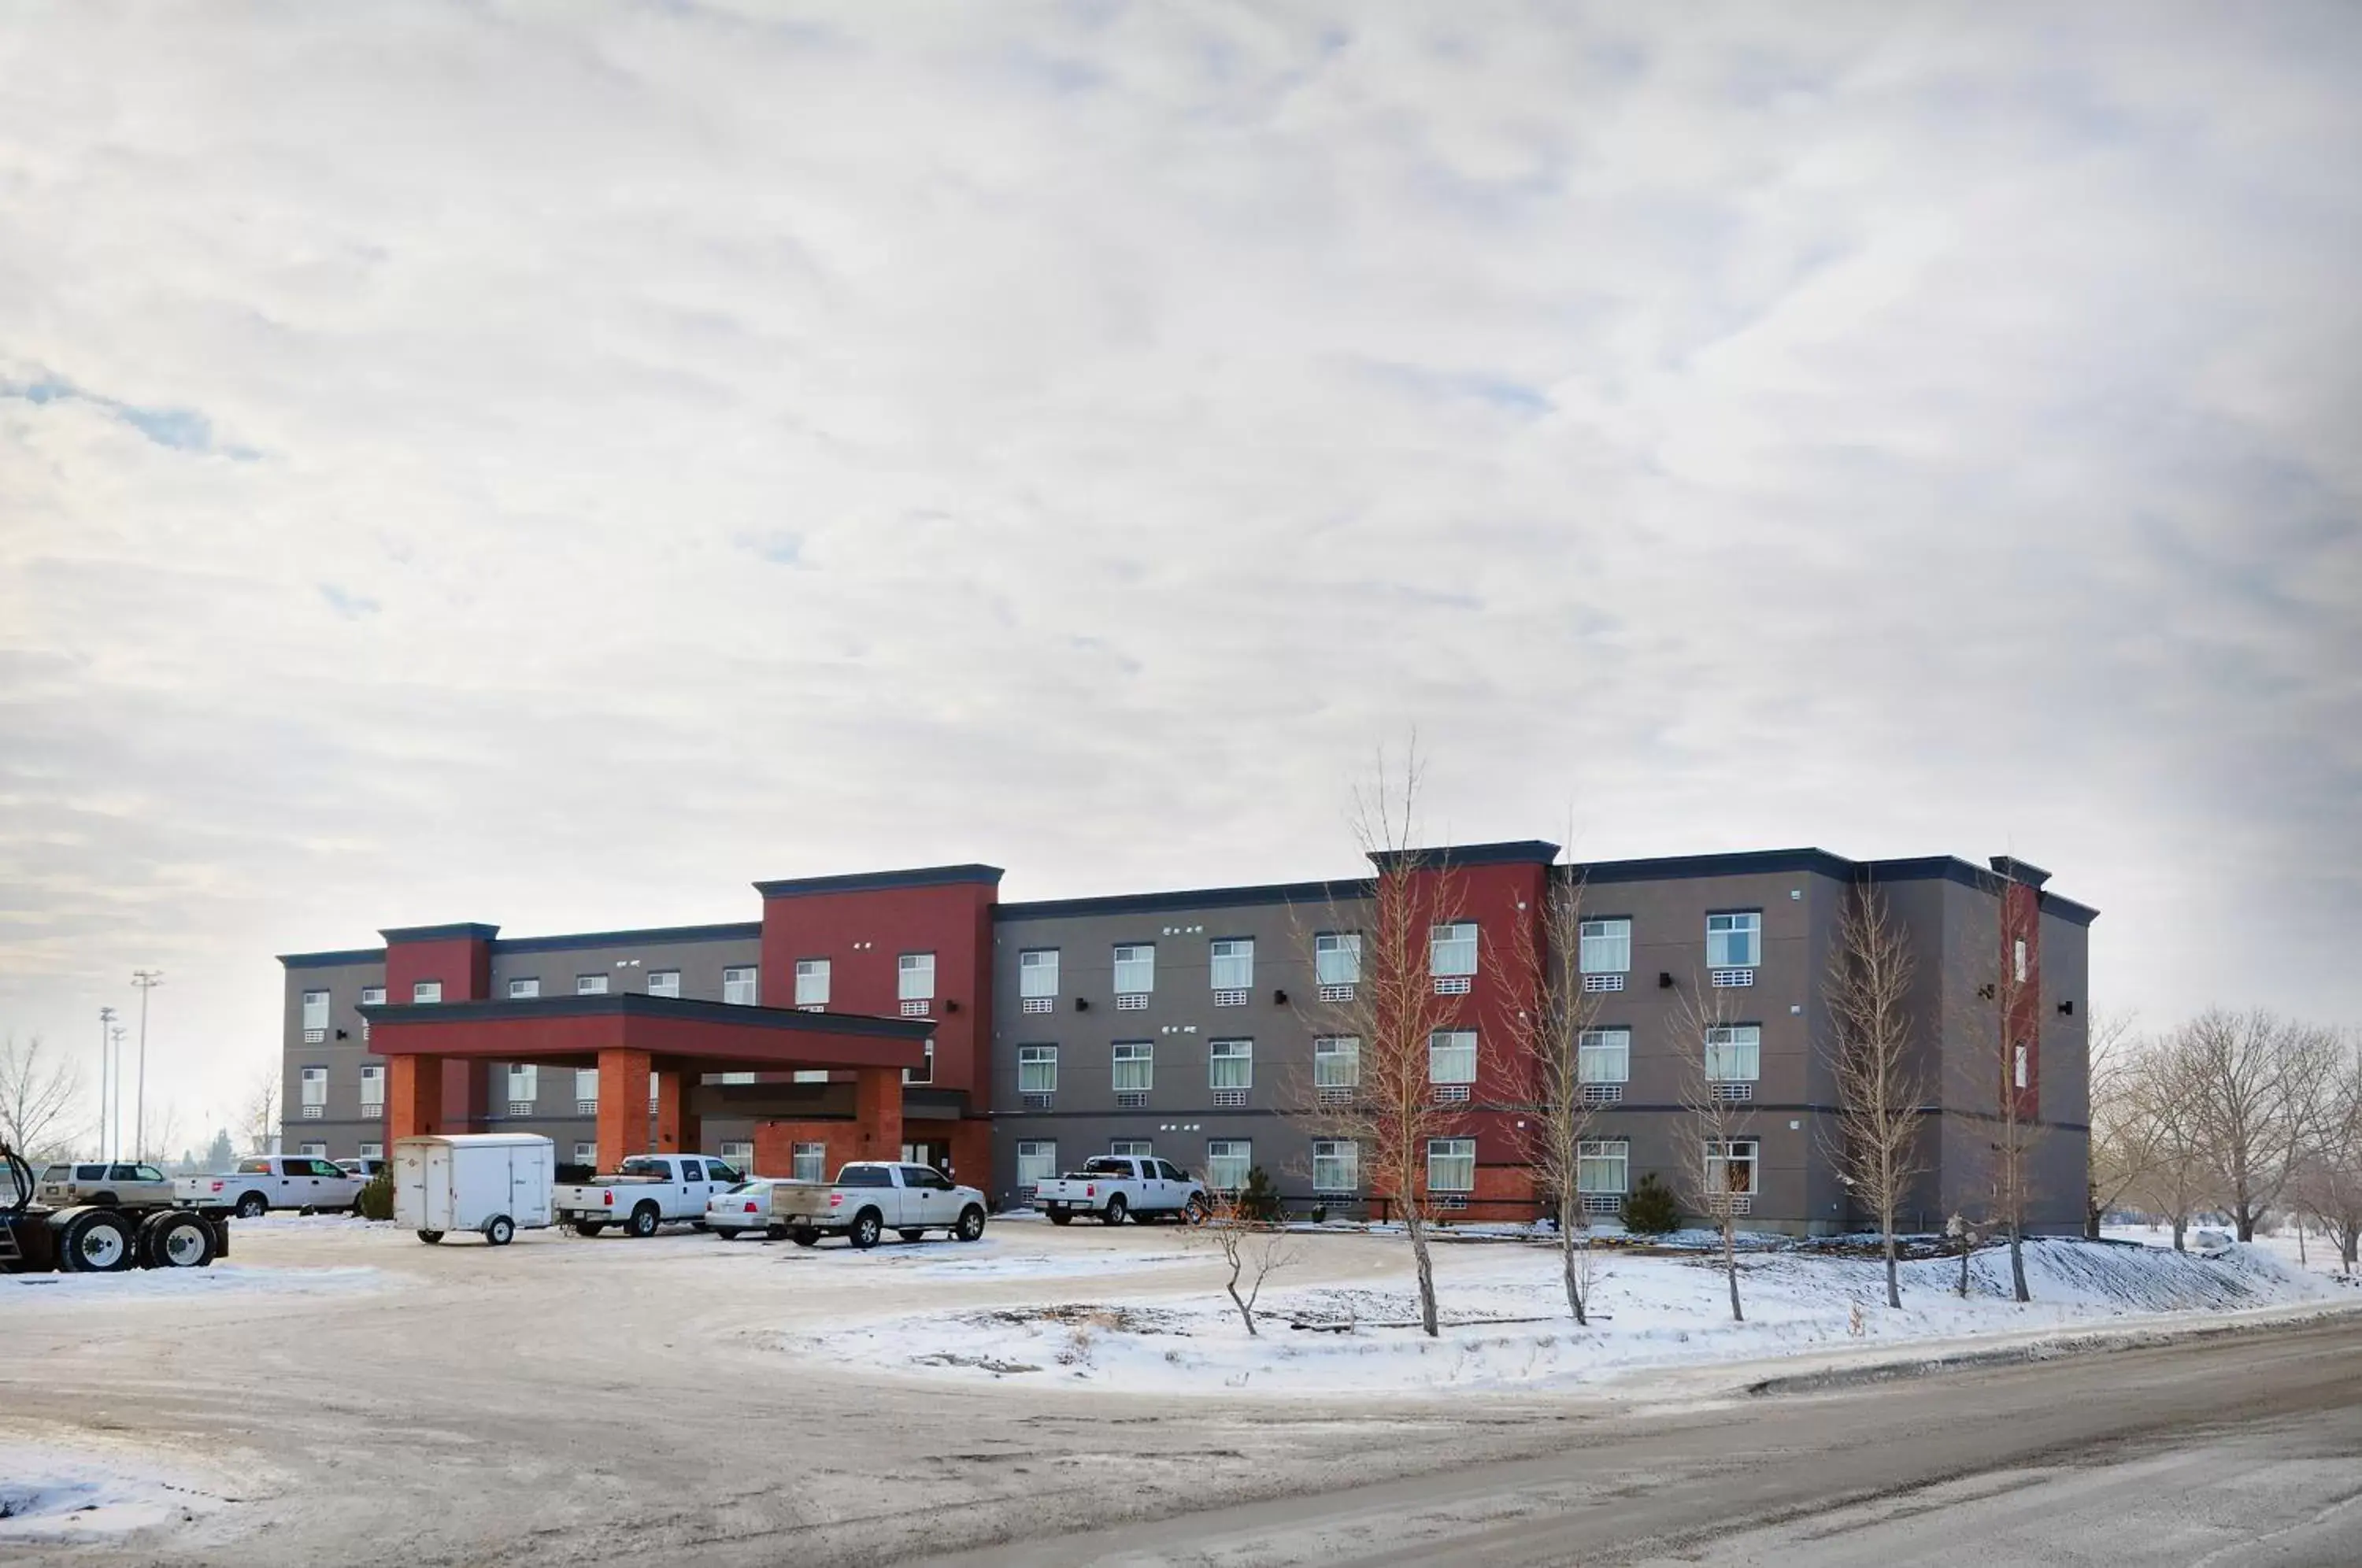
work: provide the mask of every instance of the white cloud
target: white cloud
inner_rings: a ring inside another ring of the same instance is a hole
[[[2218,997],[2351,1011],[2339,912],[2356,900],[2361,657],[2354,69],[2362,30],[2342,8],[2158,9],[1787,12],[1101,6],[1027,9],[409,8],[395,21],[314,9],[197,17],[64,7],[0,31],[0,1024],[73,1040],[134,963],[162,963],[178,1085],[276,1046],[279,950],[361,943],[381,923],[484,917],[520,932],[750,915],[751,878],[957,857],[1007,863],[1013,897],[1348,871],[1343,785],[1372,745],[1417,720],[1436,748],[1437,824],[1462,836],[1553,834],[1573,806],[1585,852],[1606,856],[1813,842],[1849,854],[2020,851],[2108,912],[2094,933],[2100,999],[2168,1012]]]

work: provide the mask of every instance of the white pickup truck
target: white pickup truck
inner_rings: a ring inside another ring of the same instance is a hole
[[[625,1159],[618,1172],[585,1183],[558,1185],[553,1192],[555,1222],[571,1225],[578,1234],[592,1238],[611,1225],[620,1225],[630,1237],[652,1237],[664,1222],[688,1222],[702,1230],[710,1197],[745,1179],[741,1173],[721,1160],[701,1155],[646,1154]]]
[[[230,1173],[174,1178],[174,1196],[180,1202],[206,1208],[227,1207],[240,1218],[255,1218],[273,1209],[293,1209],[304,1211],[353,1209],[364,1182],[327,1160],[305,1155],[261,1155],[240,1160]]]
[[[964,1242],[981,1239],[986,1224],[986,1203],[981,1191],[955,1184],[931,1166],[878,1162],[853,1162],[841,1166],[833,1184],[783,1182],[772,1185],[770,1220],[800,1246],[813,1246],[823,1233],[844,1234],[856,1250],[875,1247],[885,1230],[895,1230],[904,1241],[915,1242],[930,1230],[943,1230]]]
[[[1200,1220],[1209,1208],[1204,1185],[1167,1161],[1146,1156],[1111,1155],[1088,1159],[1082,1170],[1037,1183],[1035,1199],[1054,1224],[1065,1225],[1077,1214],[1093,1214],[1104,1224],[1118,1225],[1129,1215],[1141,1224],[1164,1218]]]

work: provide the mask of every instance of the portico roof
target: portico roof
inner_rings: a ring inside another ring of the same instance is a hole
[[[364,1006],[359,1010],[368,1022],[370,1049],[380,1055],[467,1058],[590,1066],[602,1050],[645,1051],[667,1066],[708,1072],[778,1069],[922,1067],[926,1042],[936,1031],[933,1021],[747,1006],[715,1001],[620,993],[552,998]]]

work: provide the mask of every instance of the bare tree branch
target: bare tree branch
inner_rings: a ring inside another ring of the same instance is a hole
[[[1884,897],[1874,886],[1855,890],[1841,912],[1826,989],[1836,1033],[1828,1052],[1838,1088],[1839,1109],[1835,1126],[1843,1146],[1834,1152],[1854,1199],[1876,1218],[1882,1236],[1888,1306],[1901,1308],[1895,1228],[1913,1181],[1922,1169],[1918,1143],[1924,1088],[1915,1065],[1915,1040],[1908,1005],[1915,972],[1907,932],[1889,912]]]
[[[1509,1043],[1526,1117],[1525,1153],[1537,1189],[1555,1211],[1563,1287],[1577,1325],[1587,1325],[1587,1300],[1595,1267],[1591,1229],[1582,1201],[1581,1178],[1586,1155],[1594,1152],[1596,1115],[1585,1094],[1582,1045],[1596,1012],[1594,1000],[1584,989],[1581,965],[1582,888],[1570,871],[1549,876],[1537,918],[1516,923],[1512,961],[1531,988],[1534,1004],[1511,1019]]]
[[[1751,1076],[1739,1077],[1730,1057],[1736,1047],[1718,1038],[1733,1026],[1724,991],[1694,982],[1683,988],[1672,1013],[1676,1043],[1683,1055],[1680,1097],[1690,1138],[1689,1149],[1677,1152],[1676,1165],[1685,1209],[1717,1224],[1733,1321],[1744,1321],[1736,1258],[1736,1232],[1738,1217],[1749,1210],[1760,1182],[1760,1142],[1755,1133]]]
[[[38,1165],[71,1152],[73,1141],[70,1129],[78,1128],[82,1084],[79,1068],[73,1062],[47,1054],[43,1039],[35,1035],[21,1046],[12,1034],[0,1043],[0,1136],[29,1161]]]

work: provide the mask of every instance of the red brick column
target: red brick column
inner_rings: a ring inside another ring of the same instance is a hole
[[[440,1057],[396,1054],[387,1059],[386,1127],[390,1156],[392,1140],[439,1132],[443,1108],[444,1063]]]
[[[696,1153],[699,1132],[697,1119],[687,1110],[688,1076],[679,1070],[666,1069],[657,1071],[654,1152],[671,1154]]]
[[[863,1068],[855,1070],[855,1114],[862,1159],[892,1161],[900,1159],[904,1135],[900,1068]]]
[[[614,1172],[628,1154],[640,1152],[646,1136],[648,1077],[652,1060],[646,1052],[610,1048],[598,1053],[599,1106],[597,1123],[598,1165],[602,1172]]]

